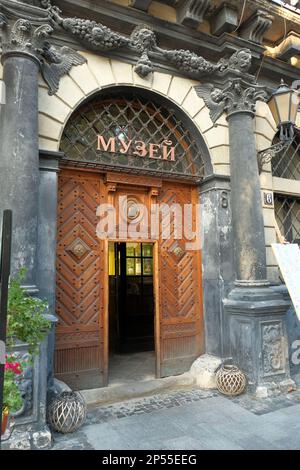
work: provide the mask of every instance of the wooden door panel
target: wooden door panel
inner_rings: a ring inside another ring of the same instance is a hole
[[[134,196],[150,210],[149,204],[153,201],[170,205],[176,203],[182,206],[197,201],[196,189],[186,185],[160,181],[154,186],[155,181],[140,180],[136,178],[126,184],[126,178],[121,178],[112,186],[104,183],[98,174],[67,170],[62,170],[59,179],[58,227],[57,264],[57,313],[59,320],[56,330],[56,375],[75,389],[96,388],[107,384],[107,356],[108,352],[107,337],[108,321],[106,317],[108,300],[107,284],[108,278],[105,242],[97,239],[96,228],[99,221],[96,214],[97,208],[100,202],[112,202],[119,214],[118,195]],[[175,233],[171,229],[171,237],[164,241],[162,233],[156,245],[155,261],[157,274],[155,281],[157,374],[162,377],[179,374],[188,370],[193,361],[203,352],[203,332],[201,270],[201,257],[199,251],[186,251],[186,239],[176,240]]]
[[[102,182],[99,175],[69,171],[62,171],[59,177],[57,265],[57,287],[56,310],[59,320],[56,330],[56,343],[55,366],[56,376],[75,389],[84,389],[93,388],[105,385],[107,376],[103,344],[104,340],[104,330],[103,313],[105,308],[103,291],[104,285],[104,245],[96,237],[97,216],[96,211],[100,202]]]
[[[158,252],[159,282],[159,308],[160,314],[159,327],[160,331],[159,340],[158,374],[162,377],[180,374],[187,371],[195,359],[204,352],[203,337],[202,283],[201,274],[201,262],[200,251],[186,251],[186,238],[176,240],[173,223],[171,225],[171,237],[165,240],[160,236]],[[159,198],[159,203],[172,204],[180,204],[181,208],[186,204],[197,203],[196,189],[189,186],[171,183],[164,183]]]

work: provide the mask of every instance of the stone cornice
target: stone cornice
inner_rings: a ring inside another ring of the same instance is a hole
[[[299,14],[288,9],[275,4],[268,0],[248,0],[249,4],[255,8],[255,9],[260,8],[262,8],[266,10],[271,14],[282,17],[288,20],[296,23],[299,24]]]
[[[135,72],[143,78],[148,76],[154,69],[152,59],[156,60],[160,60],[175,67],[179,70],[198,80],[204,77],[223,77],[228,75],[238,77],[244,77],[252,81],[252,77],[249,73],[251,65],[251,53],[249,49],[242,49],[236,52],[227,60],[223,58],[216,62],[212,62],[197,54],[188,50],[181,49],[177,50],[166,49],[158,46],[158,37],[151,28],[146,25],[141,25],[135,28],[129,36],[126,36],[113,30],[102,24],[92,20],[74,17],[70,18],[65,18],[60,10],[49,1],[49,6],[48,11],[53,27],[64,31],[84,47],[96,52],[121,51],[133,51],[139,57],[135,67]]]
[[[154,30],[159,37],[159,43],[167,48],[177,47],[190,50],[205,55],[206,59],[214,60],[231,54],[239,48],[248,47],[251,51],[253,58],[252,73],[259,67],[264,50],[263,46],[248,41],[237,36],[225,33],[218,37],[194,30],[175,23],[168,23],[166,28],[166,22],[158,18],[153,17],[142,11],[113,3],[103,2],[95,4],[85,0],[56,0],[59,5],[63,5],[64,11],[69,12],[75,11],[77,16],[93,18],[97,21],[103,22],[111,28],[129,35],[137,25],[146,24]],[[290,64],[280,61],[266,58],[260,73],[261,81],[265,78],[274,87],[284,75],[290,83],[299,77],[299,70]],[[78,41],[62,31],[55,31],[53,35],[56,44],[64,44],[82,50],[87,50],[87,48],[80,47]],[[128,49],[122,52],[112,50],[101,52],[102,56],[111,57],[131,63],[135,62],[136,56],[134,52]],[[163,71],[181,76],[188,75],[165,63],[156,57],[154,61]],[[251,1],[251,10],[259,6],[255,1]]]
[[[40,63],[42,59],[42,52],[45,42],[54,30],[48,23],[38,26],[33,25],[28,19],[19,18],[11,22],[0,12],[0,30],[2,30],[2,61],[4,61],[8,55],[26,55]]]
[[[165,44],[167,37],[170,44],[191,46],[191,50],[203,51],[207,63],[212,58],[217,58],[228,55],[245,45],[249,45],[254,62],[249,72],[255,72],[264,49],[260,46],[225,33],[219,38],[185,28],[176,24],[168,24],[168,28],[163,27],[163,21],[153,19],[155,26],[155,34],[149,34],[148,39],[154,36],[156,41]],[[172,62],[167,56],[173,52],[168,49],[157,48],[166,52],[162,54],[159,50],[150,52],[151,58],[149,62],[147,53],[143,54],[139,48],[122,47],[118,49],[109,48],[101,51],[101,55],[114,58],[135,64],[139,67],[141,75],[156,69],[181,76],[186,76],[196,79],[200,79],[199,74],[195,74],[193,68],[178,67],[175,58]],[[298,69],[281,61],[276,61],[270,58],[265,58],[260,77],[264,81],[263,76],[267,76],[269,85],[274,86],[284,76],[291,81],[298,78]],[[128,9],[115,4],[105,5],[100,4],[99,11],[104,12],[104,17],[109,19],[109,15],[116,17],[117,12],[122,11],[118,30],[126,17],[127,25],[124,29],[128,32],[127,36],[114,34],[125,37],[125,41],[131,40],[130,32],[140,32],[144,29],[152,31],[150,27],[134,29],[138,17],[131,15],[132,11],[127,12]],[[8,8],[14,6],[16,11],[25,18],[34,16],[35,22],[40,24],[49,21],[49,11],[44,9],[10,0],[2,0],[1,6]],[[61,28],[57,28],[52,34],[51,42],[59,47],[73,48],[79,50],[89,50],[89,45],[83,45],[76,36],[70,34]],[[59,80],[54,79],[55,83],[50,86],[52,94],[57,88]],[[201,56],[185,50],[185,54],[189,52],[191,61],[196,57],[201,58]],[[146,16],[142,11],[133,11],[139,15]],[[83,0],[79,3],[88,7],[88,3]],[[130,20],[132,27],[131,31],[127,30]],[[136,34],[138,41],[142,39],[142,35]],[[90,6],[90,12],[99,5]],[[74,4],[74,0],[70,0],[66,3]]]

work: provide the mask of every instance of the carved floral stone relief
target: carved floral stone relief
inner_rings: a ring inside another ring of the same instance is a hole
[[[270,375],[277,374],[281,371],[284,372],[285,368],[285,357],[283,345],[283,334],[282,327],[281,323],[267,323],[262,325],[262,341],[263,363],[263,369],[264,375]]]

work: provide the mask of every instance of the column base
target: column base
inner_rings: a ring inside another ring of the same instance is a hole
[[[4,439],[1,444],[1,450],[47,450],[51,448],[52,444],[52,437],[49,429],[46,425],[42,428],[28,427],[18,428],[14,430],[9,438],[5,441],[5,434],[3,437]]]
[[[261,397],[285,393],[295,390],[295,384],[291,379],[288,358],[288,341],[285,326],[284,317],[289,307],[290,303],[279,290],[262,282],[260,287],[250,282],[243,286],[239,284],[230,292],[228,298],[224,300],[224,308],[229,318],[230,340],[230,349],[233,362],[238,365],[247,376],[249,392]]]
[[[267,382],[264,384],[259,385],[255,390],[255,394],[254,392],[256,398],[264,398],[277,396],[281,394],[285,394],[290,393],[296,390],[298,388],[297,387],[294,381],[290,378],[291,379],[287,379],[280,382]]]

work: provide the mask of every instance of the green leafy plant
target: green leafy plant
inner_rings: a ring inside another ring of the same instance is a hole
[[[32,357],[39,353],[39,345],[46,337],[51,325],[51,323],[44,315],[47,310],[48,306],[47,302],[41,300],[28,295],[22,286],[22,282],[26,275],[26,269],[22,269],[15,278],[11,279],[8,297],[8,309],[7,332],[7,347],[12,348],[18,341],[28,344],[29,352]]]
[[[22,282],[26,275],[27,269],[22,269],[15,278],[11,279],[8,296],[7,340],[7,346],[8,350],[13,348],[18,342],[27,343],[30,359],[27,363],[22,364],[16,360],[13,354],[6,356],[3,397],[3,409],[8,409],[11,413],[21,409],[23,404],[22,396],[18,386],[18,376],[20,377],[26,367],[30,365],[34,356],[38,354],[40,344],[45,338],[52,324],[44,315],[47,310],[48,306],[46,302],[28,295],[22,286]]]

